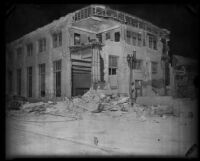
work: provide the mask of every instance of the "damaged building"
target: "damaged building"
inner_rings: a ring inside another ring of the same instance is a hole
[[[30,98],[45,99],[59,98],[76,96],[83,94],[91,88],[98,89],[96,88],[107,90],[113,93],[125,95],[129,95],[130,88],[132,89],[134,96],[166,95],[166,87],[169,83],[169,74],[168,53],[169,49],[168,45],[170,31],[160,28],[151,23],[124,12],[114,10],[105,5],[91,5],[67,15],[18,39],[6,45],[6,91],[8,95],[17,95]],[[130,69],[127,59],[127,55],[131,55],[135,52],[135,56],[132,69]],[[129,77],[132,70],[132,78]]]

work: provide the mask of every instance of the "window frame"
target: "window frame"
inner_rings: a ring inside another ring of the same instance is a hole
[[[46,42],[46,38],[40,38],[38,41],[38,52],[41,53],[46,51],[46,44],[47,46]]]
[[[17,46],[16,53],[17,53],[17,57],[21,57],[22,55],[23,50],[22,46],[18,47]]]
[[[120,31],[116,31],[114,34],[114,41],[116,42],[120,42]]]
[[[74,33],[74,45],[81,45],[81,34],[77,33]],[[78,39],[80,40],[76,40],[76,37],[80,38]],[[78,43],[77,44],[77,42],[78,42]]]
[[[32,56],[33,54],[33,43],[30,43],[26,44],[27,57],[28,56]]]
[[[52,34],[52,44],[53,48],[56,48],[62,46],[62,31],[58,31],[60,32],[56,32]]]
[[[40,97],[45,97],[46,95],[46,64],[44,63],[40,64],[39,65],[39,87]]]
[[[111,75],[117,75],[118,63],[119,56],[113,55],[109,55],[109,68],[108,66],[109,70],[108,68],[108,74]],[[113,60],[114,59],[116,60]]]
[[[153,74],[157,74],[158,72],[158,62],[154,61],[151,61],[151,73]]]

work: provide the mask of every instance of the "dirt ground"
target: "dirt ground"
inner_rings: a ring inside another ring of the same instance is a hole
[[[19,111],[12,111],[7,115],[6,122],[7,131],[6,132],[6,150],[8,158],[22,157],[65,156],[86,156],[90,155],[95,156],[137,156],[141,157],[145,156],[150,157],[154,156],[169,157],[184,157],[189,148],[194,144],[197,144],[197,114],[191,104],[187,102],[181,101],[177,106],[179,105],[183,111],[189,111],[193,110],[193,115],[188,117],[187,112],[183,112],[178,116],[169,115],[155,116],[150,116],[146,115],[138,116],[138,113],[133,110],[133,108],[128,111],[104,111],[97,113],[87,111],[74,115],[59,115],[30,113],[26,113]]]

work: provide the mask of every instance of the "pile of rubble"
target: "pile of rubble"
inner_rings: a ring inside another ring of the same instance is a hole
[[[29,113],[41,113],[57,114],[61,115],[69,113],[77,113],[81,114],[87,111],[93,113],[99,113],[108,111],[115,112],[125,113],[134,111],[137,115],[138,116],[143,118],[145,117],[160,116],[158,117],[175,116],[179,116],[177,111],[173,106],[161,105],[148,106],[134,103],[134,107],[131,107],[129,101],[129,97],[121,96],[114,94],[106,94],[99,90],[93,90],[91,89],[81,97],[67,98],[66,96],[65,101],[63,101],[54,103],[54,102],[49,101],[46,103],[42,102],[32,103],[27,102],[25,103],[18,103],[12,104],[9,106],[14,106],[10,109],[19,110]]]

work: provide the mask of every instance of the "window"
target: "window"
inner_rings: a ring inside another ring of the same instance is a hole
[[[18,47],[17,50],[17,57],[23,56],[22,55],[22,47]]]
[[[127,43],[130,44],[131,40],[131,32],[129,31],[127,31]]]
[[[52,34],[53,44],[53,48],[54,48],[58,47],[62,45],[62,32],[60,32]]]
[[[45,64],[43,63],[44,64],[39,64],[39,87],[40,95],[41,97],[45,97]]]
[[[46,50],[46,39],[45,38],[41,38],[41,40],[40,38],[38,42],[39,44],[39,52],[42,52]]]
[[[136,46],[137,36],[138,35],[134,32],[132,32],[132,45]]]
[[[80,45],[81,41],[80,40],[80,34],[74,33],[74,45]]]
[[[135,66],[134,64],[134,69],[139,70],[143,69],[142,68],[142,64],[144,62],[140,59],[136,59]]]
[[[138,46],[142,46],[142,37],[140,33],[138,35]]]
[[[149,48],[156,50],[157,50],[157,38],[155,36],[151,35],[149,35]]]
[[[156,74],[158,69],[158,63],[156,62],[152,62],[151,65],[151,69],[153,74]]]
[[[12,82],[13,78],[12,71],[9,71],[8,74],[8,82],[9,90],[8,88],[10,94],[12,91]]]
[[[110,39],[111,36],[109,31],[108,33],[107,31],[106,36],[106,40]]]
[[[152,48],[153,46],[153,37],[149,36],[149,48]]]
[[[120,40],[120,32],[115,32],[115,42],[119,42]]]
[[[61,73],[62,67],[61,69],[62,65],[62,61],[60,60],[56,61],[53,62],[54,77],[54,89],[56,97],[61,97]]]
[[[109,59],[109,75],[114,75],[118,74],[116,73],[118,66],[118,57],[116,56],[111,56],[110,54]]]
[[[33,44],[31,43],[26,45],[27,52],[27,56],[32,56],[33,54]]]
[[[156,50],[157,50],[157,41],[155,37],[153,40],[153,49]]]
[[[98,41],[102,43],[102,34],[97,34],[96,36],[98,40]]]
[[[19,95],[20,97],[21,93],[21,69],[17,69],[17,95]]]
[[[28,97],[32,97],[32,67],[27,67],[27,95]]]

